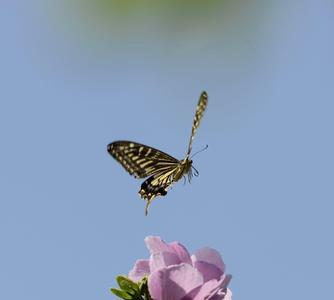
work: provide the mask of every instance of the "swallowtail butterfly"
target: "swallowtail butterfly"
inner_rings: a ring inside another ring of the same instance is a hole
[[[187,174],[190,182],[193,175],[194,168],[194,175],[198,175],[197,170],[192,166],[192,162],[190,155],[192,149],[192,145],[195,134],[199,126],[208,102],[208,97],[205,91],[200,95],[192,127],[187,153],[184,159],[179,160],[155,148],[134,142],[130,141],[117,141],[110,143],[107,147],[109,154],[115,158],[125,169],[128,173],[136,178],[144,178],[148,177],[141,185],[139,195],[147,201],[145,212],[147,216],[149,205],[156,196],[165,196],[173,183],[178,181]]]

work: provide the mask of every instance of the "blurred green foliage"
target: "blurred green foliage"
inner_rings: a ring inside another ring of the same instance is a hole
[[[131,15],[133,11],[140,10],[154,11],[158,12],[162,10],[166,13],[179,13],[182,15],[191,15],[194,13],[200,13],[204,11],[213,10],[220,8],[224,6],[230,5],[240,1],[226,0],[212,0],[208,1],[198,0],[184,0],[186,1],[172,0],[168,1],[150,0],[135,1],[127,0],[86,0],[86,3],[93,9],[101,13],[109,15],[119,14],[124,16]]]

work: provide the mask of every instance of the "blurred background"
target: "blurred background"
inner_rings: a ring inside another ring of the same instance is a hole
[[[221,252],[229,273],[233,274],[231,286],[235,299],[326,299],[332,292],[334,260],[333,222],[333,172],[334,22],[334,5],[332,0],[246,1],[237,0],[185,1],[76,0],[64,1],[13,0],[2,2],[0,12],[0,138],[0,298],[8,300],[77,299],[114,299],[108,289],[115,285],[114,276],[129,272],[136,259],[149,257],[143,241],[146,235],[159,235],[168,242],[179,240],[192,252],[204,246],[210,246]],[[194,165],[201,174],[189,184],[176,184],[167,196],[153,201],[148,218],[144,216],[144,202],[137,195],[141,182],[130,177],[107,153],[106,144],[119,139],[134,140],[160,149],[180,159],[185,155],[196,104],[202,89],[209,93],[209,105],[194,143],[194,152],[209,144],[208,150],[194,157]]]

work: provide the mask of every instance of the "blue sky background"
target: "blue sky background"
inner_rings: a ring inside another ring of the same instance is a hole
[[[235,299],[328,299],[332,293],[334,261],[333,220],[334,130],[334,4],[331,0],[245,1],[194,1],[189,5],[175,1],[89,1],[14,0],[2,2],[0,12],[0,135],[1,139],[0,174],[0,300],[113,299],[108,287],[114,286],[114,275],[127,273],[136,259],[148,256],[143,240],[146,235],[159,235],[167,241],[181,240],[191,252],[203,246],[211,246],[220,251],[233,278],[231,285]],[[106,145],[116,139],[128,139],[151,145],[180,158],[185,154],[196,103],[202,89],[209,93],[209,106],[195,140],[194,151],[209,145],[208,150],[195,157],[194,164],[201,174],[189,185],[176,184],[166,197],[157,199],[152,206],[148,217],[144,217],[144,203],[137,195],[141,182],[130,177],[106,152]]]

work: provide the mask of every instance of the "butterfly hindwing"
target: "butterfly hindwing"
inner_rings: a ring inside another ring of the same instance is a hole
[[[165,195],[167,194],[167,190],[168,188],[174,181],[175,176],[179,169],[178,167],[170,167],[170,168],[162,171],[154,175],[153,175],[147,179],[142,183],[141,188],[139,192],[142,197],[143,198],[149,200],[153,199],[156,196],[161,195]]]
[[[154,175],[145,180],[141,185],[139,193],[141,197],[147,201],[147,203],[145,211],[145,215],[147,215],[149,206],[151,202],[155,197],[160,196],[165,196],[168,189],[174,181],[175,177],[180,170],[180,168],[176,167],[172,167],[168,170],[165,170]]]
[[[144,178],[170,169],[176,166],[180,161],[171,156],[161,151],[151,147],[145,145],[130,141],[117,141],[108,145],[108,151],[126,170],[130,175],[133,175],[137,178]]]

